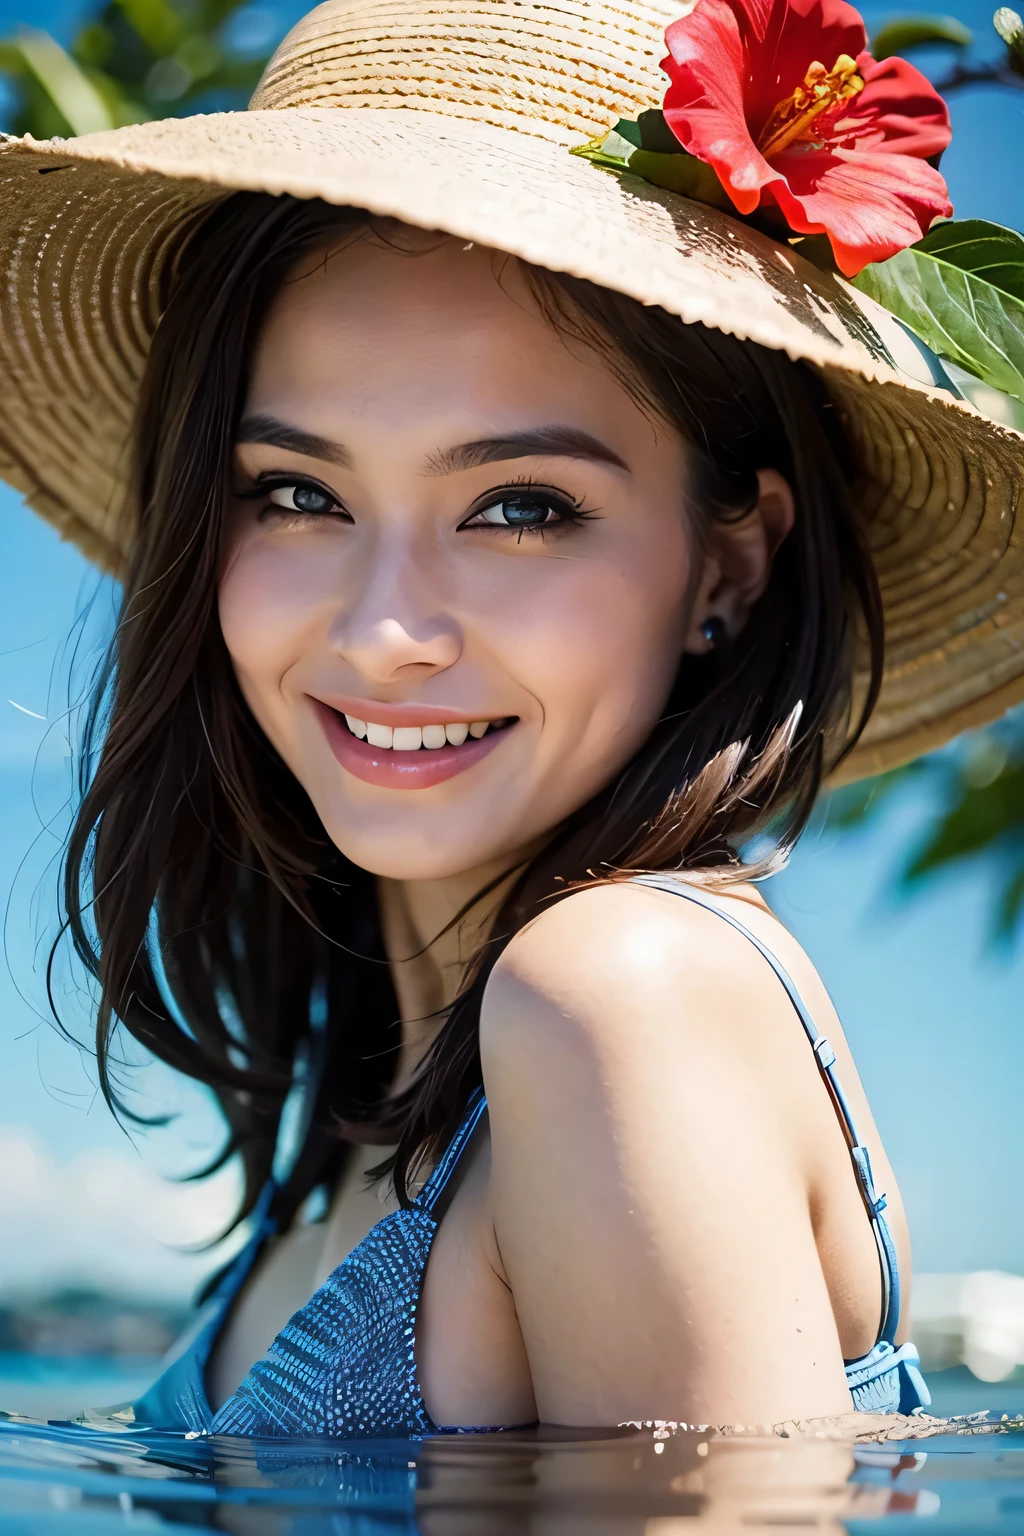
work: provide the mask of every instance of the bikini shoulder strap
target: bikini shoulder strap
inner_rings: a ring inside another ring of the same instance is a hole
[[[883,1214],[887,1202],[885,1194],[878,1195],[875,1190],[868,1149],[858,1138],[851,1110],[835,1071],[835,1054],[826,1036],[819,1032],[795,983],[781,962],[756,934],[731,912],[726,910],[704,890],[669,874],[652,873],[634,877],[632,882],[680,896],[716,914],[748,939],[770,965],[785,989],[799,1017],[845,1133],[857,1181],[874,1233],[879,1255],[882,1280],[882,1311],[878,1342],[894,1343],[900,1312],[900,1287],[897,1257],[889,1228]]]
[[[453,1177],[462,1156],[474,1134],[486,1108],[486,1101],[482,1087],[477,1087],[471,1096],[462,1120],[452,1139],[414,1203],[417,1208],[423,1210],[439,1220],[454,1191]]]

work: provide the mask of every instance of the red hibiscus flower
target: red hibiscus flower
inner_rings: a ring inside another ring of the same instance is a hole
[[[844,0],[697,0],[690,13],[666,29],[669,56],[662,64],[671,79],[664,102],[664,118],[683,148],[713,168],[740,214],[775,205],[794,234],[827,234],[839,269],[848,277],[920,239],[936,216],[952,214],[945,181],[927,161],[947,146],[951,130],[945,103],[922,74],[901,58],[877,62],[865,51],[866,33],[860,14]]]

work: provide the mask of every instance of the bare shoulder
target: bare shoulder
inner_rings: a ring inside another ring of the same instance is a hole
[[[823,1089],[817,1062],[791,997],[755,944],[714,911],[667,891],[626,882],[583,889],[551,907],[517,934],[500,957],[488,984],[479,1025],[486,1092],[499,1117],[502,1102],[517,1094],[516,1117],[523,1118],[524,1094],[536,1102],[536,1084],[545,1076],[564,1092],[567,1075],[587,1071],[606,1084],[644,1080],[643,1104],[662,1104],[674,1114],[674,1136],[699,1132],[704,1104],[714,1104],[718,1130],[759,1122],[765,1137],[779,1136],[805,1169],[808,1186],[831,1200],[836,1190],[848,1192],[859,1202],[831,1098]],[[870,1146],[878,1187],[887,1191],[903,1266],[909,1273],[909,1249],[895,1181],[844,1031],[825,986],[804,950],[751,886],[713,892],[714,902],[756,936],[787,970],[819,1032],[827,1036],[836,1054],[838,1074],[862,1140]]]
[[[633,1039],[694,1032],[756,1049],[778,1050],[777,1031],[789,1036],[801,1030],[789,998],[756,946],[717,912],[672,893],[629,881],[583,889],[551,906],[516,935],[499,958],[488,984],[481,1020],[482,1040],[494,1042],[509,1025],[518,1036],[534,1022],[546,1032],[584,1030],[594,1035],[609,1027],[621,1039],[627,1022],[634,1027]],[[749,886],[730,894],[715,893],[714,901],[769,946],[808,994],[810,1006],[832,1014],[826,993],[802,949]]]
[[[841,1128],[793,1000],[762,952],[721,915],[726,911],[776,956],[793,980],[818,1030],[829,1036],[860,1139],[870,1146],[878,1188],[887,1192],[903,1276],[909,1275],[909,1247],[897,1191],[850,1053],[825,988],[797,942],[750,887],[714,892],[715,911],[668,891],[623,883],[580,890],[537,917],[510,941],[489,979],[480,1020],[481,1063],[489,1107],[492,1154],[490,1198],[497,1248],[525,1335],[540,1415],[566,1422],[607,1422],[633,1416],[631,1402],[680,1402],[678,1382],[687,1382],[686,1417],[699,1422],[749,1407],[753,1385],[734,1399],[720,1396],[743,1360],[764,1388],[764,1422],[775,1421],[783,1380],[793,1373],[793,1397],[821,1403],[846,1400],[842,1360],[870,1349],[878,1326],[878,1254]],[[635,1400],[608,1385],[637,1381]],[[650,1385],[665,1372],[663,1397]],[[671,1321],[657,1337],[652,1319]],[[622,1295],[635,1299],[623,1318]]]
[[[846,1150],[793,1004],[757,947],[716,913],[667,891],[624,883],[578,891],[539,916],[511,940],[490,977],[481,1014],[480,1043],[491,1135],[490,1207],[497,1247],[523,1332],[541,1418],[566,1423],[607,1423],[635,1416],[773,1420],[786,1396],[823,1405],[848,1402],[838,1335],[815,1241],[809,1171],[815,1146]],[[775,922],[739,895],[716,899],[755,924]],[[847,1158],[845,1181],[858,1199]]]
[[[712,894],[719,912],[670,892],[630,882],[585,888],[551,907],[517,934],[499,959],[488,983],[480,1018],[480,1040],[485,1086],[496,1111],[513,1086],[586,1068],[608,1084],[645,1079],[647,1101],[659,1100],[695,1128],[697,1100],[713,1100],[723,1125],[756,1114],[766,1136],[778,1135],[808,1171],[808,1179],[848,1178],[832,1105],[821,1085],[818,1066],[794,1003],[767,960],[747,935],[722,919],[726,910],[776,955],[795,983],[812,1019],[836,1050],[841,1080],[876,1147],[877,1138],[852,1056],[827,991],[802,948],[750,886]],[[821,1161],[822,1144],[837,1154],[835,1163]]]

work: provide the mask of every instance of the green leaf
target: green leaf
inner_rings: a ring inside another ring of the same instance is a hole
[[[908,884],[935,870],[993,847],[1007,836],[1009,829],[1016,827],[1019,835],[1024,822],[1024,763],[1010,762],[991,783],[978,786],[962,781],[958,800],[932,829],[929,837],[908,865],[904,877]]]
[[[0,73],[12,77],[23,78],[29,69],[20,48],[4,38],[0,43]]]
[[[629,119],[619,119],[608,138],[615,136],[633,149],[642,147],[642,142],[640,126],[638,121]],[[628,154],[630,150],[624,150],[623,154]]]
[[[920,242],[881,263],[870,264],[853,281],[854,285],[891,311],[940,356],[950,359],[992,387],[1024,403],[1024,237],[1014,231],[981,219],[939,224]]]
[[[933,804],[915,848],[906,851],[897,881],[904,893],[919,891],[931,875],[968,867],[987,874],[995,894],[990,934],[995,943],[1008,943],[1018,934],[1024,939],[1024,707],[1020,707],[995,726],[966,735],[955,748],[922,758],[877,779],[862,781],[833,792],[827,803],[827,827],[842,832],[862,826],[912,772],[919,775],[925,791],[916,797],[924,805]]]
[[[641,149],[633,152],[628,159],[628,170],[654,185],[723,209],[732,209],[733,205],[714,170],[708,165],[686,152],[666,154],[656,153]]]
[[[923,239],[916,248],[986,280],[999,290],[1024,302],[1024,237],[1013,230],[982,218],[938,223]]]
[[[117,126],[171,113],[187,112],[197,103],[244,107],[266,59],[259,51],[241,58],[226,55],[220,36],[230,18],[245,7],[245,0],[81,0],[81,23],[65,56],[48,47],[28,47],[31,64],[16,33],[0,40],[0,79],[8,88],[2,127],[18,133],[32,132],[38,139],[100,126]],[[152,88],[169,69],[178,76],[173,99]]]
[[[572,155],[583,158],[600,167],[618,171],[626,170],[631,146],[615,130],[580,145],[572,146],[569,151]]]
[[[113,120],[99,91],[71,56],[48,34],[33,28],[23,28],[16,34],[13,43],[19,50],[33,75],[76,136],[109,129],[113,126]]]
[[[659,109],[642,112],[636,120],[620,120],[608,134],[573,148],[570,152],[604,168],[621,172],[627,170],[654,185],[720,208],[732,209],[733,205],[713,169],[685,150],[673,136]]]
[[[167,0],[119,0],[119,4],[135,32],[157,56],[168,54],[177,46],[185,31],[184,17],[173,9]]]
[[[1006,883],[1000,896],[996,919],[996,937],[1006,942],[1011,938],[1018,923],[1024,915],[1024,866],[1013,874]]]
[[[679,141],[668,124],[661,109],[648,109],[638,114],[636,125],[638,132],[638,147],[651,153],[685,155],[689,153]]]
[[[871,42],[870,51],[876,59],[883,60],[894,55],[901,55],[916,47],[939,44],[944,44],[962,48],[968,47],[973,42],[973,33],[955,17],[946,15],[932,16],[920,16],[910,15],[892,20],[883,27]]]

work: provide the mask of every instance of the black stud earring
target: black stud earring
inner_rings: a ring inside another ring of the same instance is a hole
[[[727,630],[724,620],[717,616],[709,616],[701,626],[701,635],[707,644],[710,651],[720,649],[727,637]]]

